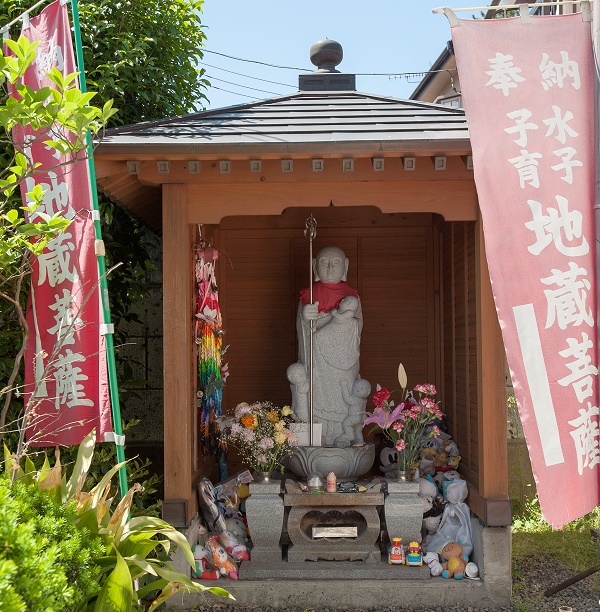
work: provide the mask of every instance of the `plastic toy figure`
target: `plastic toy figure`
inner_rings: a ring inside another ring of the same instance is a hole
[[[403,538],[397,537],[392,537],[392,545],[389,553],[388,560],[388,564],[405,564],[405,552],[401,542]]]
[[[419,543],[415,542],[411,542],[408,548],[406,556],[406,565],[413,566],[423,566],[423,558],[422,549]]]

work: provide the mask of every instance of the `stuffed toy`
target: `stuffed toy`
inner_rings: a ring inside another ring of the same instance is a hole
[[[219,543],[218,536],[213,536],[207,540],[205,546],[209,553],[209,563],[218,568],[221,574],[233,579],[238,580],[238,572],[237,567],[229,557],[224,547]]]
[[[458,456],[459,452],[458,447],[455,442],[450,440],[451,441],[447,441],[444,445],[444,449],[448,454],[450,456]]]
[[[428,566],[430,570],[430,574],[435,577],[441,575],[443,571],[443,567],[439,560],[439,555],[432,551],[425,554],[423,558],[424,561]]]
[[[434,466],[434,457],[431,455],[426,455],[421,458],[419,465],[419,471],[421,475],[426,474],[434,475],[436,470]]]
[[[193,577],[205,580],[217,580],[220,576],[220,571],[211,567],[209,562],[210,554],[206,548],[200,544],[193,547],[193,552],[195,563],[195,567],[193,571]]]
[[[461,460],[461,456],[459,455],[452,455],[448,457],[447,464],[449,466],[454,470],[457,470],[460,462]]]
[[[247,547],[243,544],[239,542],[235,535],[231,531],[225,530],[217,536],[220,542],[228,553],[235,561],[250,560],[250,558]]]
[[[439,450],[434,459],[434,465],[437,469],[445,467],[447,463],[448,456],[445,450]]]
[[[464,571],[468,560],[468,556],[463,554],[463,549],[461,541],[453,541],[448,543],[442,548],[440,549],[440,553],[445,562],[442,565],[443,569],[442,576],[444,578],[451,578],[453,577],[458,580],[464,578]]]
[[[242,518],[238,514],[238,516],[225,519],[226,530],[232,532],[240,543],[244,544],[248,541],[247,529],[245,524]]]
[[[421,458],[430,457],[435,457],[436,453],[436,449],[431,447],[426,447],[421,449]]]

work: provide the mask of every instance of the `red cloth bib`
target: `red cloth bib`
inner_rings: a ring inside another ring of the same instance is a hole
[[[354,289],[344,281],[337,283],[326,283],[319,281],[313,284],[313,302],[319,302],[318,311],[327,313],[333,309],[338,307],[340,302],[346,297],[351,296],[358,297],[358,291]],[[310,292],[309,288],[301,289],[300,298],[300,303],[303,305],[310,303]]]

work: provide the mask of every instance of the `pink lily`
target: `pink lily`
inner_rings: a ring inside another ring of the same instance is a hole
[[[364,424],[374,423],[382,429],[388,429],[394,422],[400,418],[403,410],[404,404],[401,403],[391,412],[386,408],[382,406],[375,408],[372,414],[365,419]]]

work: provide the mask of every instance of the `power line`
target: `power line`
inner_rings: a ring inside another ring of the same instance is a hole
[[[261,78],[252,76],[226,69],[213,65],[209,64],[205,62],[200,62],[200,64],[219,70],[239,76],[273,84],[279,85],[292,88],[297,89],[297,86],[279,82],[277,82]]]
[[[206,49],[202,49],[203,52],[210,53],[238,61],[257,64],[275,68],[307,72],[313,72],[313,70],[295,67],[277,65],[250,59],[242,58]],[[448,69],[443,69],[441,70],[430,70],[406,72],[371,73],[352,73],[358,76],[382,76],[402,78],[408,78],[433,73],[444,72],[448,72]],[[456,69],[450,69],[451,71],[456,72]]]
[[[261,98],[256,97],[243,94],[229,90],[215,86],[211,86],[212,89],[214,89],[228,93],[252,99],[253,100],[260,100]]]
[[[312,72],[312,70],[301,68],[285,66],[281,66],[255,60],[251,60],[237,57],[214,51],[206,49],[202,49],[202,52],[210,53],[239,61],[245,61],[243,62],[253,63],[275,68],[288,69],[297,71]]]
[[[211,79],[232,85],[239,87],[273,95],[282,95],[281,93],[264,90],[252,87],[246,85],[242,85],[238,83],[232,82],[225,80],[206,74],[206,78]]]

